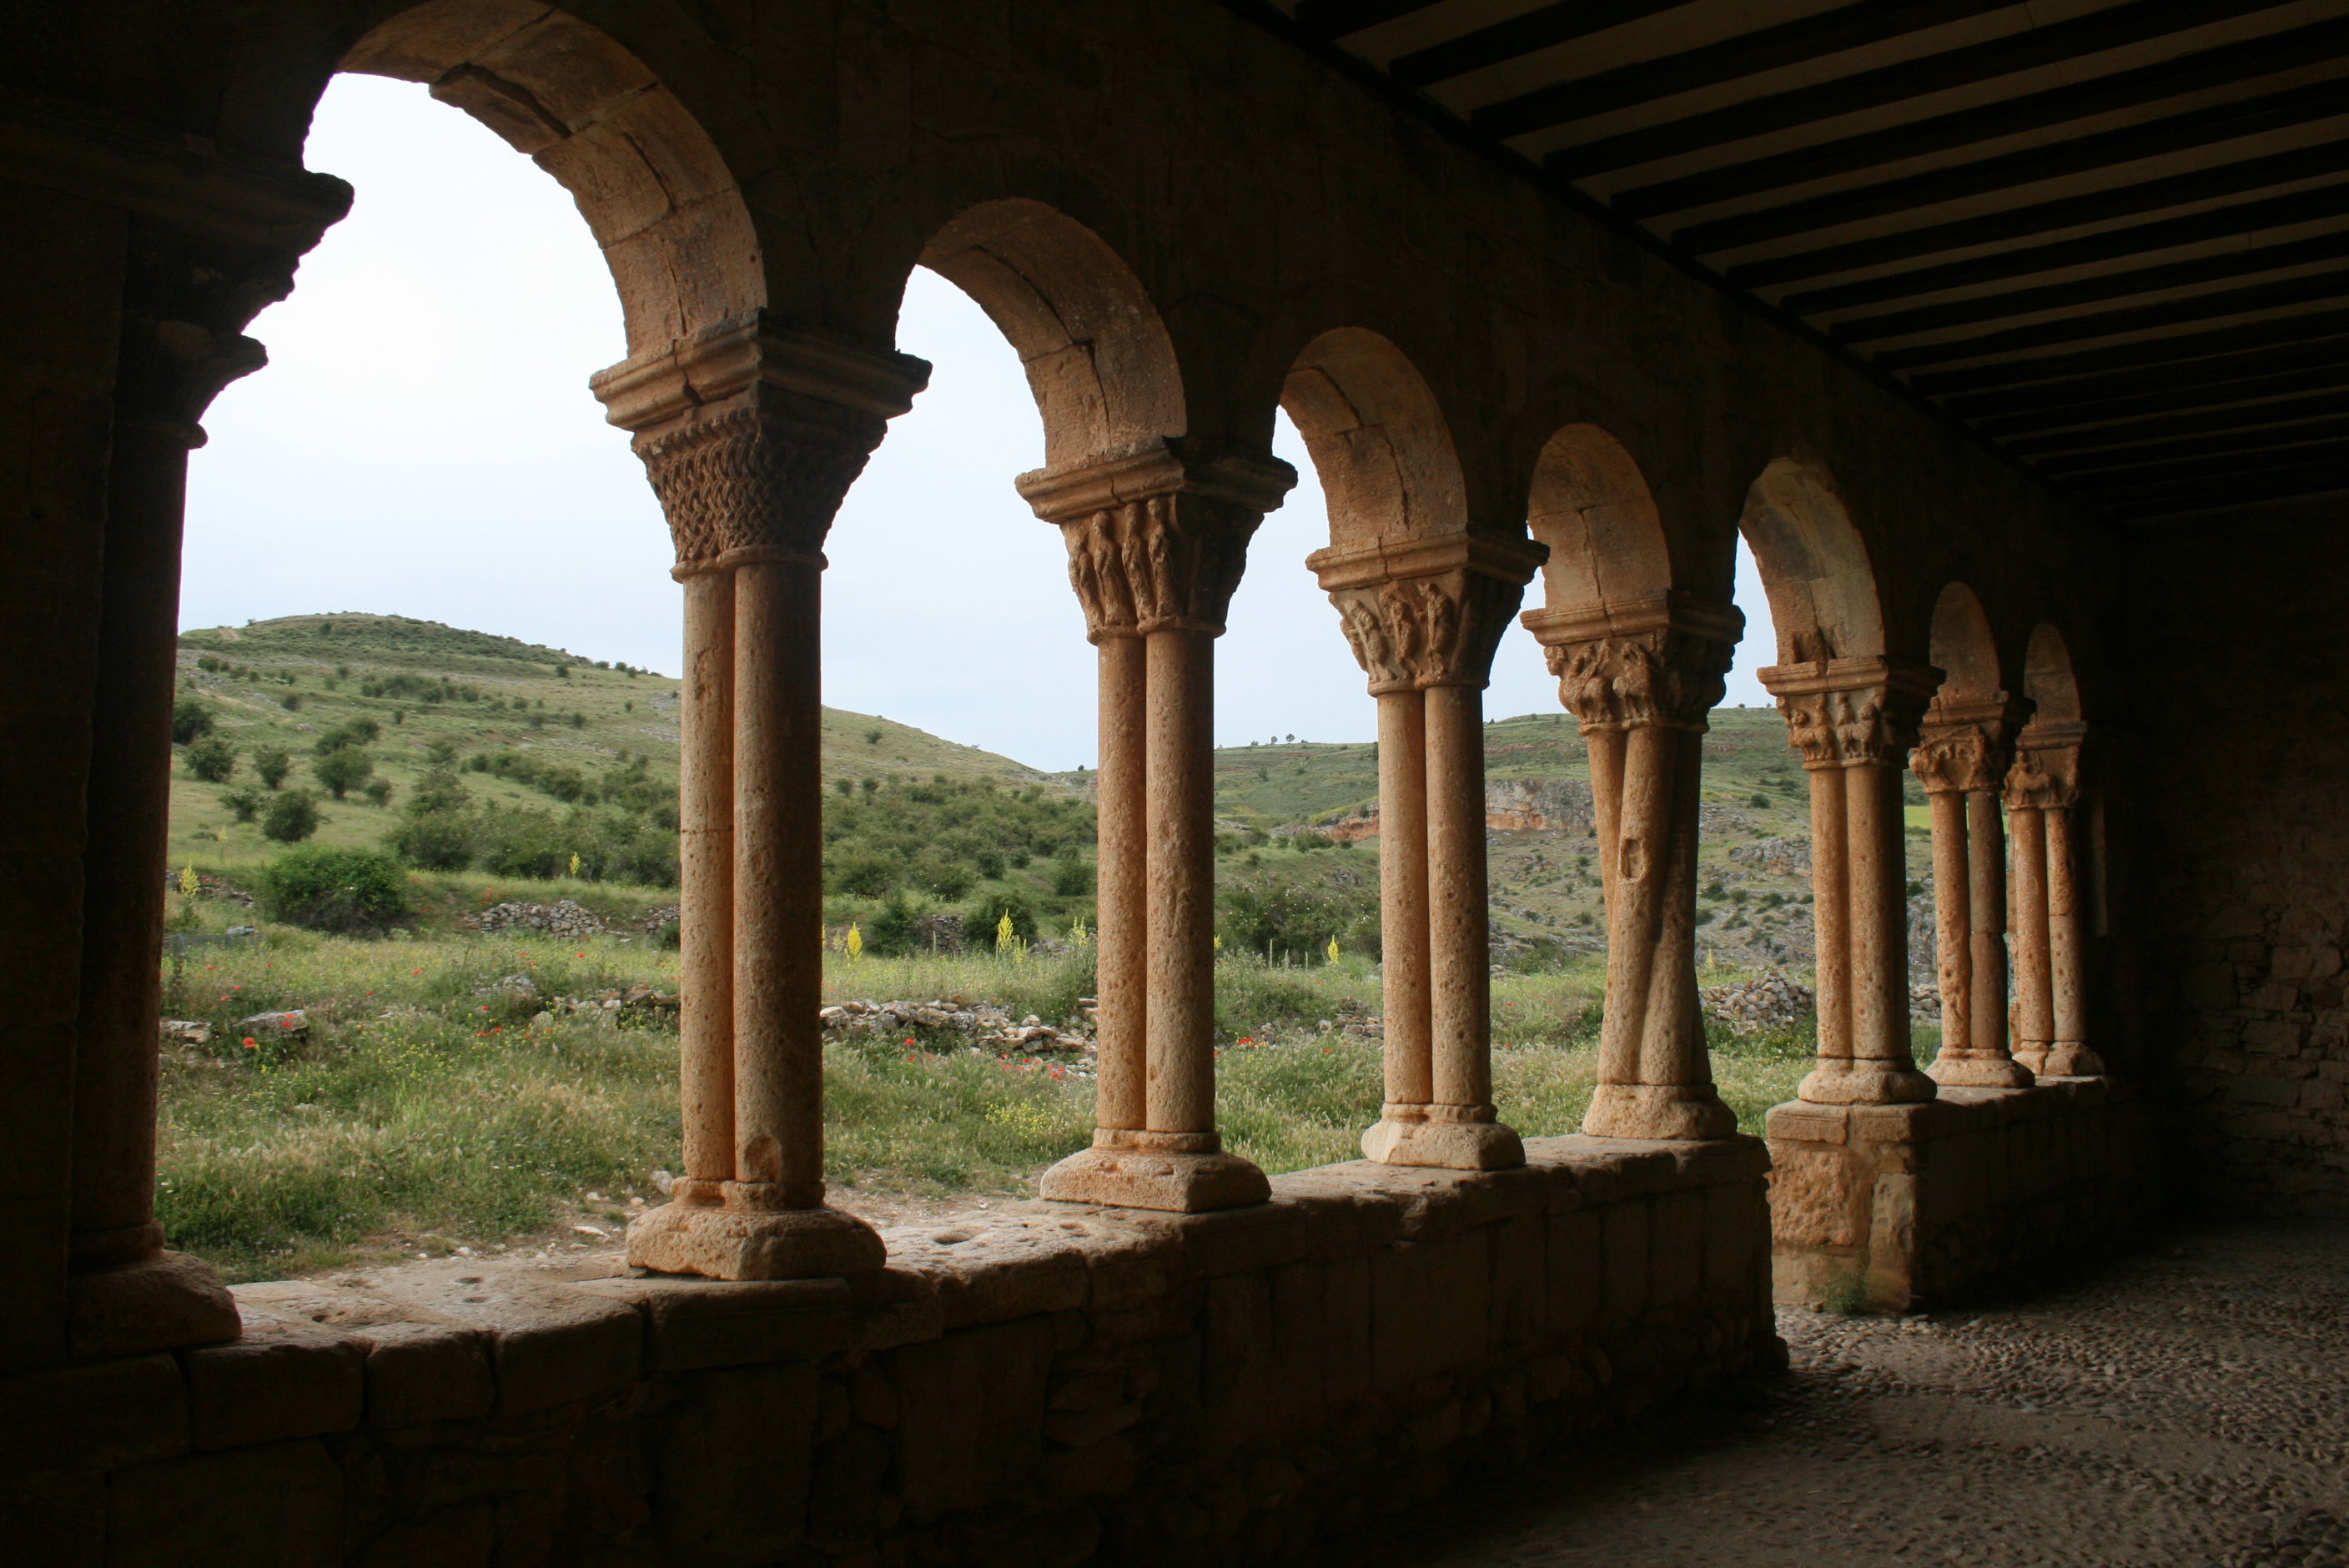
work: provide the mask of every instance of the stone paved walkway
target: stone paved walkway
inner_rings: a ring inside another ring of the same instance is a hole
[[[1331,1559],[1360,1568],[1482,1568],[1507,1564],[1694,1568],[1698,1565],[2093,1564],[2100,1568],[2251,1568],[2344,1563],[2349,1548],[2349,1224],[2308,1222],[2209,1229],[2185,1233],[2085,1284],[2021,1304],[1896,1321],[1782,1313],[1795,1368],[1756,1408],[1653,1422],[1633,1438],[1558,1458],[1525,1478],[1381,1522]]]

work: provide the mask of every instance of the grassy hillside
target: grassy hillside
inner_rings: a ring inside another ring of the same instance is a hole
[[[221,797],[240,787],[254,788],[254,753],[276,748],[293,759],[284,787],[321,792],[316,743],[338,727],[372,720],[378,738],[363,745],[375,776],[392,786],[388,802],[378,805],[356,789],[323,801],[314,843],[373,849],[394,825],[442,746],[456,758],[462,782],[478,803],[562,813],[630,795],[673,799],[678,772],[678,686],[675,679],[505,637],[396,616],[308,615],[189,632],[181,638],[181,694],[210,715],[215,735],[238,752],[236,769],[222,784],[200,780],[177,758],[172,789],[171,861],[232,871],[261,864],[281,851],[255,822],[239,823]],[[1043,775],[1009,759],[877,717],[825,708],[823,767],[827,783],[996,779],[1007,785],[1045,781]],[[477,755],[501,764],[498,771],[475,771],[466,766]]]

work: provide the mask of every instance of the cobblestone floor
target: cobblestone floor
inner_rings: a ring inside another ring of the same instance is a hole
[[[1352,1568],[1485,1568],[1489,1565],[1646,1565],[2092,1564],[2115,1568],[2313,1568],[2349,1561],[2349,1224],[2237,1225],[2189,1232],[2082,1284],[2023,1303],[1899,1320],[1782,1313],[1794,1370],[1753,1407],[1658,1421],[1595,1452],[1568,1453],[1523,1476],[1385,1522],[1342,1553]]]

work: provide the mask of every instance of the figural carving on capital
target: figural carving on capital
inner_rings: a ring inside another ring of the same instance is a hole
[[[1466,570],[1334,590],[1329,595],[1357,662],[1369,676],[1371,694],[1447,686],[1485,686],[1497,644],[1516,609],[1523,585]]]
[[[1803,758],[1806,768],[1899,766],[1917,739],[1924,702],[1906,693],[1874,687],[1820,691],[1778,697],[1779,705],[1787,720],[1791,742]]]
[[[2018,739],[2015,758],[2004,779],[2004,800],[2011,809],[2060,810],[2075,806],[2081,799],[2081,739],[2076,734],[2043,732],[2036,727],[2027,728]]]
[[[1281,461],[1236,452],[1201,453],[1162,439],[1078,467],[1022,475],[1019,487],[1040,518],[1061,528],[1071,584],[1086,614],[1090,641],[1174,629],[1222,633],[1229,602],[1245,568],[1247,543],[1262,519],[1295,482],[1295,471]]]
[[[1558,679],[1561,704],[1576,716],[1583,734],[1619,731],[1639,727],[1665,727],[1703,732],[1709,714],[1723,697],[1733,644],[1666,626],[1583,642],[1550,644],[1546,650],[1548,667]]]

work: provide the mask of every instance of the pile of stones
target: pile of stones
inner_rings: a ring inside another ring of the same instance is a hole
[[[1771,970],[1753,979],[1702,988],[1700,993],[1703,1011],[1741,1035],[1765,1028],[1795,1026],[1816,1011],[1815,994],[1779,971]]]
[[[666,927],[678,924],[680,920],[680,910],[678,904],[667,904],[656,907],[645,913],[636,923],[637,930],[647,934],[657,934]]]
[[[581,996],[555,996],[545,999],[543,1009],[533,1017],[533,1023],[548,1023],[559,1013],[607,1017],[615,1021],[634,1024],[674,1023],[679,1011],[679,997],[646,984],[622,988],[612,988]],[[542,993],[533,980],[523,975],[513,975],[478,991],[478,995],[538,998]]]
[[[197,877],[198,888],[197,896],[227,900],[249,908],[255,903],[252,893],[212,875],[198,872]],[[165,880],[167,891],[177,893],[181,892],[184,871],[166,868]]]
[[[827,1036],[837,1037],[895,1034],[910,1029],[965,1036],[974,1047],[997,1051],[1091,1053],[1096,1046],[1087,1035],[1046,1025],[1033,1014],[1016,1021],[1003,1008],[986,1002],[968,1003],[957,997],[926,1002],[855,1000],[822,1009],[819,1015]]]
[[[486,934],[514,928],[524,928],[568,937],[595,934],[606,929],[602,918],[571,900],[565,899],[551,904],[509,902],[491,906],[462,921],[465,926]]]

